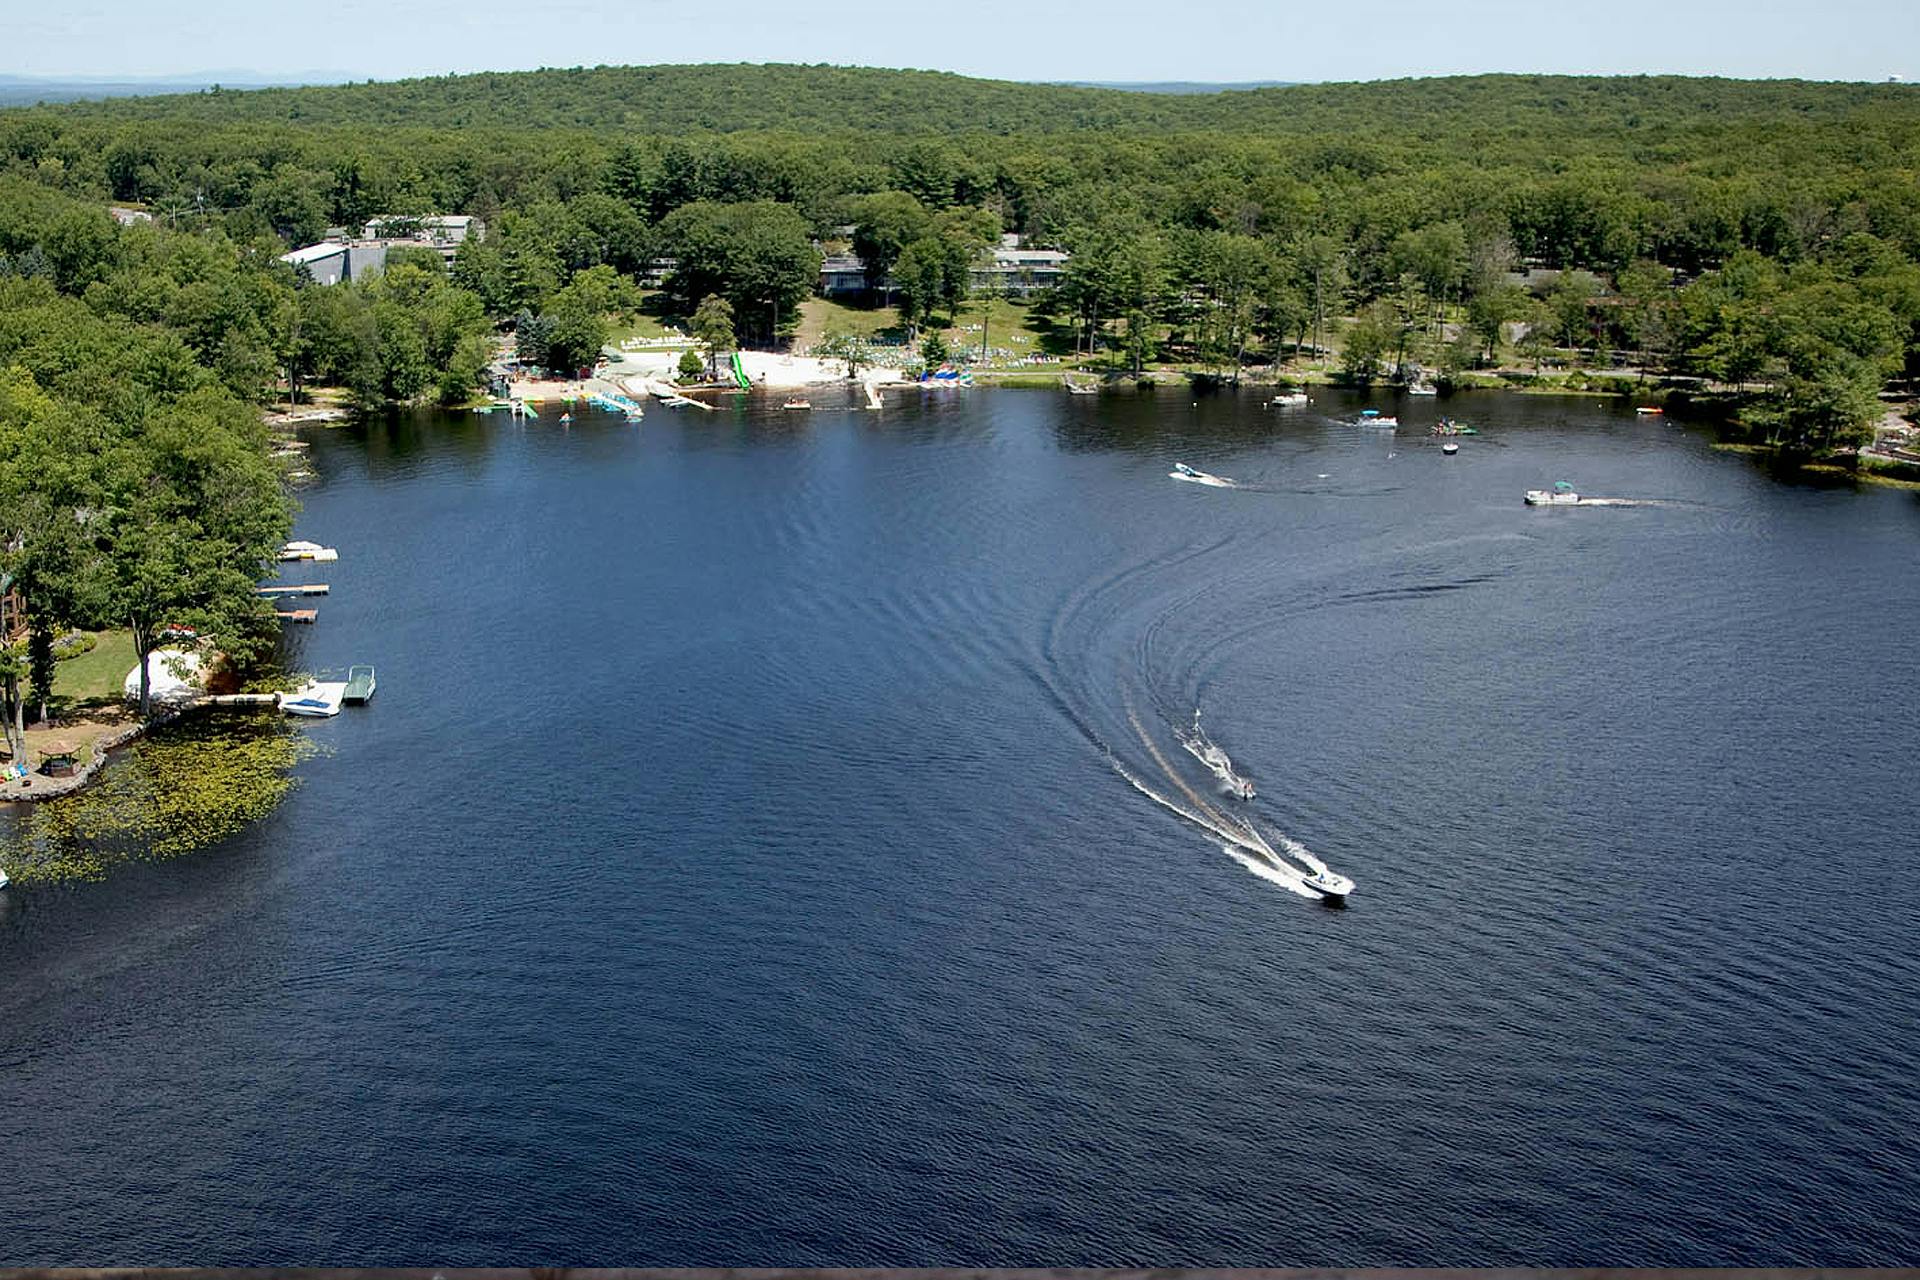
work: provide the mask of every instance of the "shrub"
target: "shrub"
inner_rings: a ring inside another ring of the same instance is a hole
[[[55,661],[63,661],[77,657],[94,649],[97,644],[97,638],[89,633],[73,632],[62,636],[55,640],[52,647]]]

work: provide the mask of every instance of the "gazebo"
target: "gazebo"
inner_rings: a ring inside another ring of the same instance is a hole
[[[69,777],[76,773],[80,763],[78,750],[69,743],[62,741],[46,743],[42,748],[39,772],[48,777]]]

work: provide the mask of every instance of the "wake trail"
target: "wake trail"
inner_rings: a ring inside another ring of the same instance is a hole
[[[1181,779],[1140,723],[1131,706],[1127,716],[1145,747],[1173,784],[1192,804],[1191,810],[1156,790],[1109,753],[1109,762],[1122,777],[1151,800],[1222,840],[1222,849],[1255,875],[1305,898],[1319,899],[1322,895],[1305,885],[1305,876],[1282,860],[1265,838],[1250,825],[1220,812]],[[1305,849],[1282,835],[1283,846]]]

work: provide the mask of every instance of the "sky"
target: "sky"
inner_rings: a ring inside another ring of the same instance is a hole
[[[709,62],[792,62],[924,68],[1019,80],[1327,81],[1504,71],[1614,74],[1646,72],[1860,80],[1920,77],[1920,0],[1319,0],[969,0],[933,5],[857,0],[340,0],[296,6],[283,0],[0,0],[0,74],[55,77],[186,76],[212,71],[378,78],[551,66]]]

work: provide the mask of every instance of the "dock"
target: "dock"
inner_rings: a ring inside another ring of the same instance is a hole
[[[310,608],[301,608],[288,610],[276,610],[275,616],[279,619],[297,623],[311,624],[317,621],[317,610]]]
[[[261,586],[256,588],[256,594],[265,597],[308,596],[320,596],[329,594],[330,588],[327,583],[294,585],[290,584]]]
[[[214,695],[204,699],[208,705],[223,707],[264,708],[279,706],[280,695],[273,693],[242,694]]]

